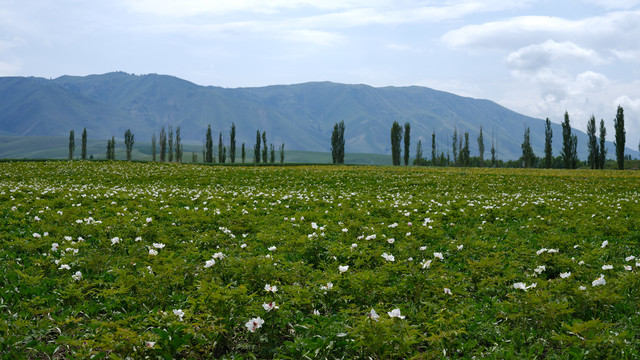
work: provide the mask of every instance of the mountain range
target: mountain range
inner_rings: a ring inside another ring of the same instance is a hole
[[[30,77],[0,77],[0,135],[19,137],[29,136],[68,137],[69,131],[74,130],[78,139],[83,128],[87,128],[88,137],[95,140],[112,138],[122,139],[125,131],[131,129],[138,143],[149,143],[152,135],[158,135],[162,126],[180,127],[183,142],[194,146],[202,144],[208,124],[212,127],[215,146],[221,131],[228,145],[231,123],[236,124],[238,148],[243,141],[252,150],[257,130],[266,131],[268,142],[278,145],[284,142],[287,150],[329,152],[331,134],[335,122],[345,121],[346,153],[390,154],[390,128],[394,121],[411,123],[411,151],[413,156],[417,142],[421,139],[425,158],[431,155],[431,133],[435,132],[438,151],[447,154],[455,128],[460,136],[469,131],[471,156],[478,155],[477,136],[482,125],[485,144],[485,158],[489,158],[493,133],[499,159],[516,159],[520,157],[525,125],[531,129],[531,141],[535,153],[542,157],[544,144],[544,121],[517,113],[488,100],[473,99],[418,86],[377,88],[366,85],[353,85],[324,82],[233,89],[198,85],[172,76],[152,74],[140,75],[115,72],[100,75],[80,76],[64,76],[54,79]],[[559,155],[562,131],[560,124],[552,123],[554,156]],[[586,133],[574,130],[578,137],[578,152],[581,159],[586,158]],[[608,156],[614,155],[613,145],[608,143]],[[626,153],[636,154],[632,149]]]

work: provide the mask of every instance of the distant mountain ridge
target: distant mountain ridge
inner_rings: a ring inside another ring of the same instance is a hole
[[[460,135],[470,132],[471,156],[477,155],[477,139],[479,127],[483,127],[485,146],[485,159],[489,157],[492,131],[495,137],[498,158],[515,159],[519,157],[525,125],[531,128],[531,139],[536,155],[542,156],[544,143],[544,121],[519,114],[488,100],[478,100],[418,86],[376,88],[365,85],[352,85],[323,82],[234,89],[198,85],[172,76],[152,74],[138,75],[116,72],[99,75],[65,76],[52,80],[30,77],[0,77],[0,134],[18,136],[67,136],[72,128],[79,135],[85,126],[90,137],[95,139],[122,138],[125,130],[131,129],[139,142],[149,142],[152,134],[159,133],[161,126],[180,126],[183,141],[197,144],[203,141],[207,127],[211,123],[216,146],[220,130],[227,145],[231,122],[236,124],[238,149],[243,141],[250,154],[257,130],[266,131],[268,143],[285,143],[286,149],[325,152],[330,151],[331,132],[335,123],[344,119],[346,127],[346,152],[390,154],[390,125],[395,121],[411,123],[411,148],[413,157],[417,143],[421,138],[425,158],[431,155],[431,132],[436,132],[438,151],[447,154],[455,127]],[[578,149],[581,160],[586,157],[586,135],[574,129],[578,136]],[[554,123],[554,155],[558,156],[561,143],[561,126]],[[573,123],[587,119],[572,119]],[[609,156],[614,152],[609,144]]]

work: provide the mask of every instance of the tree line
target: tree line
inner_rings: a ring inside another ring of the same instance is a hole
[[[545,135],[544,158],[536,157],[531,144],[530,127],[525,127],[523,139],[521,146],[522,154],[519,160],[515,162],[506,162],[507,165],[521,164],[521,167],[530,168],[535,167],[576,169],[580,161],[577,154],[578,139],[576,135],[572,133],[569,114],[565,111],[562,127],[562,147],[559,157],[553,158],[552,147],[553,131],[548,117],[545,122]],[[469,133],[459,134],[456,126],[452,138],[452,160],[448,149],[446,154],[437,150],[435,130],[432,134],[431,139],[432,152],[430,161],[423,157],[422,140],[418,140],[413,164],[420,166],[481,166],[489,165],[493,167],[506,163],[496,159],[496,151],[495,142],[492,134],[491,158],[488,165],[484,158],[485,146],[482,125],[477,139],[479,156],[474,159],[475,161],[471,164],[469,145]],[[604,169],[607,154],[606,143],[606,129],[604,120],[600,119],[599,134],[596,133],[596,117],[592,115],[587,124],[588,152],[587,164],[592,169]],[[622,107],[618,106],[614,123],[615,137],[616,165],[617,169],[624,169],[626,133],[624,127],[624,111]],[[400,143],[403,137],[402,128],[396,120],[391,127],[391,148],[393,165],[400,165]],[[406,122],[404,131],[405,145],[405,164],[407,166],[410,130],[410,124]]]

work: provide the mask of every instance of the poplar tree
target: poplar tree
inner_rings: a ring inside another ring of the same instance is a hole
[[[152,161],[156,162],[156,136],[155,132],[154,132],[151,138],[151,147]]]
[[[135,140],[134,139],[134,135],[130,130],[130,129],[125,130],[124,139],[126,150],[126,160],[129,161],[131,160],[131,154],[133,145]]]
[[[82,160],[86,160],[87,150],[87,133],[86,126],[83,130],[82,136],[81,151],[81,158]]]
[[[338,159],[337,159],[339,164],[344,164],[345,152],[345,140],[344,136],[345,130],[345,126],[344,121],[341,121],[338,125],[338,131],[339,129],[338,138]]]
[[[534,166],[535,160],[535,155],[532,148],[530,138],[530,127],[526,127],[524,134],[524,138],[523,142],[521,146],[522,152],[522,160],[524,168],[529,168]]]
[[[410,155],[409,153],[410,149],[410,124],[411,123],[407,122],[404,125],[404,166],[408,166]]]
[[[616,151],[617,166],[619,170],[624,170],[624,150],[626,139],[626,133],[624,127],[624,115],[623,108],[619,105],[618,105],[616,117],[614,121],[615,138],[614,143]]]
[[[338,123],[335,123],[334,126],[332,133],[331,141],[331,145],[332,163],[337,165],[338,161],[338,148],[339,132]]]
[[[460,154],[461,158],[461,162],[463,166],[467,167],[469,166],[470,154],[469,137],[469,133],[465,131],[464,136],[464,144],[461,148]]]
[[[230,134],[229,156],[231,163],[235,163],[236,151],[236,128],[234,123],[232,123]]]
[[[273,144],[274,143],[270,144],[270,163],[275,163],[275,148]]]
[[[496,151],[494,137],[493,128],[492,130],[492,146],[490,151],[491,153],[491,165],[492,167],[496,167],[497,163],[496,155]]]
[[[68,159],[71,160],[73,159],[73,155],[75,150],[75,139],[74,130],[71,130],[70,133],[69,138],[69,142],[68,146],[69,148]]]
[[[552,155],[552,142],[553,132],[552,130],[550,121],[548,117],[546,118],[545,127],[545,145],[544,149],[545,153],[545,167],[547,168],[551,168],[553,156]]]
[[[211,127],[209,124],[206,132],[205,149],[206,153],[203,155],[205,155],[205,159],[204,159],[206,163],[213,163],[213,144]]]
[[[457,165],[458,163],[458,142],[457,127],[454,127],[454,133],[452,139],[453,144],[452,145],[453,155],[453,159],[454,165]]]
[[[181,163],[182,161],[182,150],[183,150],[181,142],[181,129],[179,125],[176,129],[176,133],[175,152],[175,159],[177,163]]]
[[[402,128],[400,124],[395,120],[391,129],[391,143],[392,161],[393,165],[397,166],[401,164],[401,150],[402,132]]]
[[[573,140],[568,112],[565,112],[564,116],[564,120],[562,124],[563,136],[563,143],[561,157],[562,157],[565,169],[569,169],[573,168]]]
[[[254,146],[254,163],[260,163],[261,155],[261,141],[260,132],[261,131],[257,130],[256,135],[256,142]]]
[[[607,152],[606,145],[606,130],[605,123],[603,119],[602,118],[600,122],[599,135],[599,148],[598,161],[599,167],[600,169],[604,169],[604,167],[606,159]]]
[[[416,151],[415,159],[414,160],[414,165],[421,166],[422,164],[422,155],[423,157],[422,150],[422,144],[420,139],[417,144]]]
[[[163,125],[160,132],[160,161],[165,163],[166,159],[166,155],[167,147],[166,149],[167,143],[167,139],[165,130],[164,125]]]
[[[433,166],[437,165],[436,164],[436,138],[435,131],[433,131],[432,134],[431,141],[432,139],[431,150],[431,161]]]
[[[218,153],[218,163],[224,163],[224,156],[223,151],[224,146],[223,145],[222,132],[219,133]]]
[[[480,168],[484,166],[484,154],[485,148],[483,138],[483,133],[482,126],[480,126],[480,129],[478,139],[479,159]]]
[[[588,162],[592,170],[598,168],[598,155],[599,151],[598,146],[598,141],[596,133],[596,120],[594,115],[592,115],[587,124],[588,148]]]
[[[172,125],[169,125],[168,140],[168,160],[169,162],[173,162],[174,152],[173,153],[174,147],[173,148],[174,143],[173,137],[174,133],[173,130]]]
[[[243,141],[241,149],[241,155],[242,163],[245,163],[246,152],[245,148],[245,144]]]
[[[262,134],[262,162],[266,164],[268,159],[268,151],[266,135],[266,131],[263,131]]]
[[[284,161],[285,157],[285,153],[284,148],[285,148],[285,144],[284,141],[281,145],[280,150],[280,163],[282,164]]]

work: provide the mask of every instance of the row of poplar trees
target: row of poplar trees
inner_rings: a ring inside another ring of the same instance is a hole
[[[126,157],[128,161],[130,161],[134,142],[135,142],[133,133],[129,129],[124,133],[124,138],[126,149]],[[113,136],[107,143],[106,160],[115,160],[116,157],[115,152],[115,139]],[[86,161],[87,157],[87,130],[88,129],[84,128],[82,133],[81,142],[81,159]],[[68,159],[71,160],[74,158],[75,146],[75,133],[73,129],[70,132],[68,145],[69,149],[68,155]],[[92,160],[93,155],[89,156]]]
[[[592,115],[587,124],[588,150],[588,157],[587,162],[592,169],[603,169],[605,164],[607,152],[606,145],[606,129],[604,121],[600,119],[599,138],[596,133],[596,117]],[[577,136],[572,133],[568,111],[565,112],[562,124],[562,147],[560,155],[560,159],[564,168],[571,169],[577,168],[579,161],[577,153]],[[395,120],[391,128],[391,148],[393,165],[401,165],[401,144],[404,137],[404,166],[408,165],[410,141],[410,123],[405,123],[404,128]],[[626,139],[626,133],[624,127],[624,111],[622,107],[618,106],[614,121],[615,137],[614,143],[616,152],[616,163],[618,169],[624,169],[624,150]],[[464,143],[462,136],[458,136],[457,128],[455,128],[452,139],[453,163],[462,166],[469,166],[470,153],[469,144],[469,132],[464,132]],[[520,159],[523,167],[536,167],[539,160],[536,156],[531,145],[530,128],[526,127],[524,133],[524,139],[522,145],[522,155]],[[547,117],[545,125],[544,167],[551,168],[553,163],[552,144],[553,133],[550,121]],[[434,131],[432,135],[432,165],[442,165],[449,164],[449,156],[445,157],[443,152],[438,159],[436,148]],[[482,127],[481,126],[478,138],[479,163],[481,167],[484,163],[484,144]],[[427,164],[422,155],[422,142],[418,141],[414,163],[418,165]],[[492,166],[496,166],[495,145],[492,137],[491,160]]]
[[[254,145],[254,152],[253,163],[275,163],[276,159],[276,153],[274,144],[270,144],[270,149],[267,145],[267,140],[266,131],[261,132],[257,129],[256,136],[256,142]],[[211,127],[209,124],[205,137],[204,145],[202,151],[202,155],[205,163],[214,163],[213,142]],[[236,128],[233,122],[230,131],[230,143],[228,147],[229,151],[228,159],[231,163],[235,163],[236,157]],[[222,132],[220,132],[218,146],[218,163],[225,163],[227,158],[227,147],[224,146]],[[284,162],[285,155],[284,148],[285,146],[284,141],[279,148],[279,153],[280,163]],[[245,163],[246,155],[245,143],[243,142],[241,146],[241,157],[242,163]],[[194,152],[193,157],[193,162],[197,162],[197,158]]]

